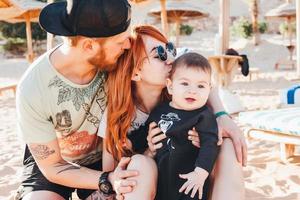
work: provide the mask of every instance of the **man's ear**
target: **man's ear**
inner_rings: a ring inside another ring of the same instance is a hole
[[[94,56],[94,54],[98,52],[98,48],[99,48],[96,43],[95,41],[94,41],[90,38],[85,38],[81,40],[79,44],[84,53],[88,55]]]
[[[167,78],[166,80],[166,84],[167,88],[169,94],[172,95],[173,93],[172,83],[171,79]]]

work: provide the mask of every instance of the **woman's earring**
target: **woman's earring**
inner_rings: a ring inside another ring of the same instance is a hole
[[[141,79],[140,75],[139,74],[135,74],[132,79],[132,80],[136,81],[140,81]]]

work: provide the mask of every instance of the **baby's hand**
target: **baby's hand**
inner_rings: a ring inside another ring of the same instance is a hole
[[[193,198],[198,190],[199,198],[200,199],[202,199],[202,192],[204,183],[209,174],[206,170],[202,169],[203,168],[196,167],[195,170],[187,174],[179,174],[179,177],[187,180],[182,186],[179,190],[179,192],[183,192],[183,190],[186,195],[192,190],[192,192],[190,196]]]

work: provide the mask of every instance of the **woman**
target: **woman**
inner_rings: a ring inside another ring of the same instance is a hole
[[[159,45],[164,47],[168,41],[159,31],[150,26],[140,26],[135,28],[131,48],[119,60],[117,70],[109,74],[108,85],[109,92],[108,99],[107,131],[105,142],[107,148],[115,160],[119,160],[123,156],[128,154],[128,145],[126,145],[126,134],[146,121],[148,114],[161,100],[164,96],[165,81],[171,69],[170,60],[162,61],[157,54],[157,48]],[[246,147],[244,139],[239,130],[232,120],[227,115],[223,115],[217,118],[221,140],[222,137],[230,137],[231,139],[224,139],[219,157],[213,173],[213,180],[214,184],[211,193],[211,199],[215,200],[227,198],[240,200],[244,199],[244,190],[242,172],[241,166],[238,162],[245,164],[246,158]],[[144,156],[139,155],[133,157],[127,169],[138,169],[140,174],[136,181],[138,183],[132,192],[124,195],[125,199],[152,199],[155,195],[156,180],[151,177],[156,177],[156,168],[155,164],[151,159]],[[156,124],[151,123],[150,130],[147,138],[149,146],[150,153],[154,153],[161,145],[160,141],[164,138]],[[209,98],[209,104],[215,113],[224,110],[217,93],[216,89],[213,89]],[[192,130],[189,133],[189,139],[193,140],[193,144],[198,143],[195,135]],[[234,150],[236,151],[237,159],[235,157]]]

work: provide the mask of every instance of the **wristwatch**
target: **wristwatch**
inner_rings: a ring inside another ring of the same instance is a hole
[[[109,182],[108,177],[110,172],[103,172],[100,177],[99,180],[98,186],[100,191],[104,194],[107,195],[113,194],[115,193],[113,189],[112,184]]]

